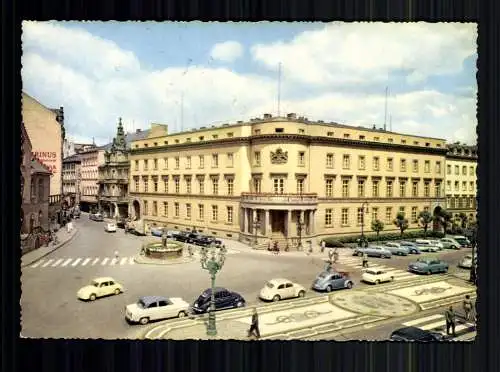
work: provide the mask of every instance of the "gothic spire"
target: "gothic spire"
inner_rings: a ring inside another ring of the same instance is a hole
[[[126,142],[125,135],[122,123],[122,119],[120,116],[117,129],[116,143],[116,147],[121,149],[125,149],[126,147]]]

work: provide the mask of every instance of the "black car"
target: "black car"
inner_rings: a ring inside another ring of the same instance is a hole
[[[214,241],[208,237],[198,234],[190,234],[189,237],[189,243],[191,243],[200,246],[206,247],[213,243]]]
[[[90,213],[89,215],[89,219],[95,221],[100,222],[104,221],[103,216],[101,214],[97,213],[93,214],[95,213]]]
[[[245,299],[239,294],[235,292],[232,292],[227,289],[220,287],[215,287],[215,304],[216,310],[228,309],[233,308],[244,307],[246,303]],[[202,293],[194,303],[193,302],[192,311],[196,314],[201,314],[205,313],[209,311],[211,295],[211,288],[209,288],[202,292]]]
[[[190,237],[188,236],[192,234],[191,233],[182,231],[174,234],[173,235],[173,239],[179,241],[187,243],[191,242],[190,241]]]
[[[396,330],[391,333],[390,340],[397,341],[406,341],[427,342],[444,341],[444,336],[439,333],[423,330],[419,328],[409,326],[411,327],[404,327]]]
[[[218,245],[222,245],[222,241],[214,237],[210,236],[206,236],[204,237],[210,241],[210,243],[214,243]]]

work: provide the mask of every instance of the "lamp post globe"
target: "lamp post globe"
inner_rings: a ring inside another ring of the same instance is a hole
[[[363,246],[365,243],[364,229],[365,211],[365,207],[369,206],[368,205],[368,201],[367,203],[366,201],[362,203],[361,212],[361,231],[360,246]]]
[[[207,249],[207,247],[203,247],[200,252],[200,262],[203,269],[208,271],[211,279],[211,295],[207,329],[207,335],[212,336],[217,335],[215,311],[216,310],[215,303],[215,287],[216,275],[222,268],[224,264],[227,251],[224,245],[219,246],[212,242]]]

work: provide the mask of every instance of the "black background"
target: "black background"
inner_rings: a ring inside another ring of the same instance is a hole
[[[1,213],[2,311],[2,371],[52,371],[192,371],[205,370],[228,371],[337,371],[341,372],[354,371],[453,371],[500,372],[499,319],[499,230],[498,218],[500,187],[496,176],[500,174],[499,159],[499,54],[499,2],[495,0],[469,1],[436,0],[378,1],[309,1],[305,0],[264,2],[244,0],[208,1],[179,0],[166,2],[138,0],[84,1],[3,0],[1,17],[2,57],[2,84],[0,136],[2,154],[0,160]],[[235,20],[324,21],[340,20],[355,21],[466,21],[479,23],[478,95],[479,179],[478,197],[479,241],[479,329],[476,343],[412,344],[357,342],[235,342],[157,341],[47,340],[20,339],[20,278],[19,219],[20,208],[19,169],[21,75],[21,20],[60,20]]]

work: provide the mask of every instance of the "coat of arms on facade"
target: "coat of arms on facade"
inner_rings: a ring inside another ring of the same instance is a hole
[[[283,152],[284,151],[280,148],[278,148],[275,153],[271,151],[271,163],[274,164],[283,164],[287,163],[288,157],[288,153],[287,151]]]

